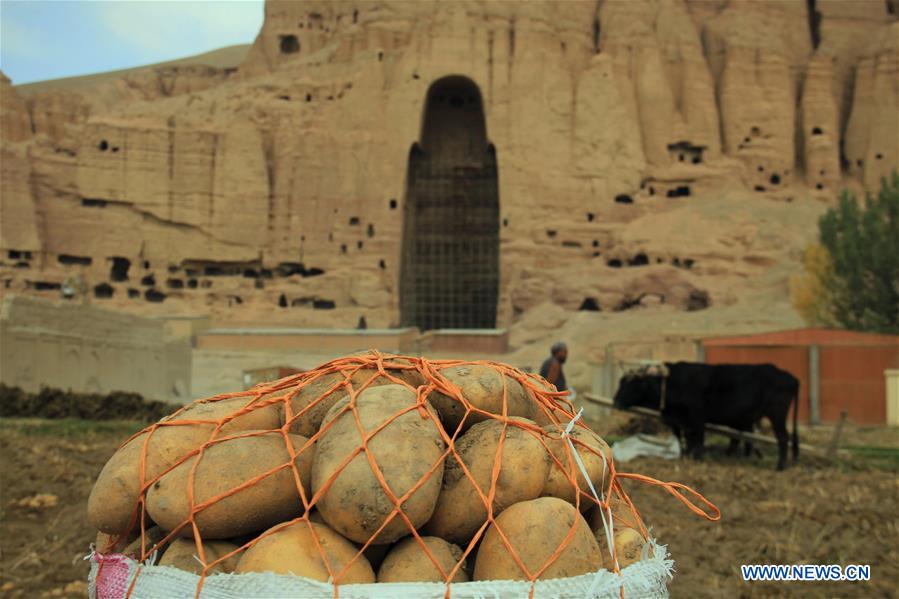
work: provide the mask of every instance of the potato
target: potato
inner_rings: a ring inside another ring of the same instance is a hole
[[[376,570],[380,567],[393,545],[387,544],[371,544],[363,550],[363,554],[366,558],[373,569]],[[361,549],[364,544],[357,544],[357,547]]]
[[[550,457],[533,433],[510,424],[506,428],[503,444],[500,469],[493,504],[493,514],[497,515],[512,504],[538,497],[543,489],[550,469]],[[442,488],[433,516],[424,528],[427,533],[464,546],[468,543],[487,519],[488,514],[486,505],[456,459],[451,454],[447,459]],[[504,424],[496,419],[475,424],[458,439],[455,445],[457,452],[481,491],[486,496],[490,488],[492,473]],[[522,418],[515,418],[511,420],[534,425],[532,421]]]
[[[637,520],[627,503],[622,499],[614,495],[609,498],[609,503],[613,524],[613,531],[620,527],[638,528]],[[597,505],[589,514],[588,521],[601,546],[605,546],[605,530],[603,522],[603,515]]]
[[[345,386],[338,388],[322,399],[319,399],[337,384],[347,379],[342,372],[336,372],[320,376],[302,388],[290,401],[293,418],[289,431],[310,438],[318,432],[322,421],[334,404],[349,396],[349,389]],[[390,364],[412,364],[408,361],[397,359],[385,360],[385,368],[392,375],[415,387],[424,383],[424,379],[417,370],[389,369]],[[379,374],[375,368],[363,368],[352,375],[351,382],[357,394],[362,385]],[[384,376],[377,376],[366,389],[395,383]],[[298,416],[300,412],[310,404],[314,404],[305,412]],[[286,423],[286,411],[282,416],[282,424]],[[278,393],[288,393],[287,389]]]
[[[621,569],[640,561],[645,540],[638,530],[628,527],[619,527],[614,530],[613,537],[618,564]],[[609,571],[613,571],[614,563],[604,535],[600,538],[597,534],[597,538],[602,548],[603,567]]]
[[[541,495],[557,497],[574,504],[578,493],[578,488],[585,494],[580,496],[580,510],[585,511],[596,504],[586,479],[570,449],[568,442],[561,436],[565,428],[550,423],[543,428],[552,436],[546,438],[547,445],[555,458],[562,463],[562,468],[552,460],[549,475]],[[596,492],[601,498],[611,490],[611,472],[610,467],[613,457],[612,450],[603,439],[588,429],[575,425],[570,434],[573,444],[581,459]],[[566,473],[575,474],[578,487],[573,486]],[[580,443],[594,449],[596,454]],[[598,453],[605,456],[605,462]]]
[[[377,569],[390,549],[392,545],[382,544],[370,544],[367,548],[363,550],[363,554],[369,562],[373,569]],[[320,524],[327,525],[319,511],[314,509],[309,516],[309,521]],[[364,543],[356,543],[354,544],[358,549],[362,549]]]
[[[176,538],[169,544],[157,566],[170,566],[199,575],[203,573],[203,565],[200,561],[198,549],[193,539]],[[237,545],[222,541],[204,541],[203,546],[206,564],[210,564],[230,553],[239,549]],[[236,554],[212,567],[207,573],[229,573],[233,572],[240,558],[240,554]]]
[[[114,553],[118,553],[135,540],[139,534],[139,530],[134,530],[126,535],[111,535],[98,530],[94,545],[96,551],[102,554]]]
[[[137,522],[135,509],[141,493],[140,464],[142,452],[148,433],[144,432],[116,451],[103,468],[95,483],[88,500],[88,519],[93,526],[102,532],[113,534],[127,533]],[[145,481],[150,481],[188,454],[204,444],[213,432],[213,427],[206,425],[159,426],[151,435],[146,456]]]
[[[320,581],[329,581],[329,566],[337,584],[368,583],[376,582],[374,572],[364,556],[357,556],[358,550],[347,540],[325,525],[297,521],[259,540],[246,551],[237,564],[235,573],[268,572],[308,577]],[[327,567],[313,538],[313,529],[327,560]]]
[[[204,539],[223,539],[261,530],[303,514],[303,507],[292,469],[283,468],[250,486],[218,501],[198,513],[194,521]],[[196,467],[194,483],[194,504],[200,504],[247,482],[280,465],[290,463],[290,457],[281,432],[265,432],[260,435],[230,439],[208,446]],[[162,477],[149,490],[147,496],[147,510],[154,522],[166,530],[173,531],[188,519],[190,512],[188,481],[197,458],[195,455]],[[310,445],[295,460],[305,492],[310,500],[309,475],[314,451]],[[296,451],[300,451],[307,442],[306,438],[290,434],[290,439]],[[179,531],[180,536],[193,536],[189,524]]]
[[[139,533],[136,539],[126,546],[121,552],[123,554],[137,560],[142,560],[144,556],[142,554],[144,548],[149,552],[153,550],[155,546],[163,540],[167,533],[157,526],[153,526],[145,530],[145,541],[143,545]]]
[[[223,424],[218,436],[229,436],[239,432],[251,430],[272,430],[279,429],[281,425],[281,412],[283,403],[276,403],[268,405],[260,405],[268,396],[255,401],[253,397],[240,397],[208,402],[197,402],[189,406],[175,418],[179,420],[206,420],[217,421],[236,413],[246,408],[246,412]],[[286,390],[277,394],[287,394]]]
[[[457,546],[437,537],[421,537],[430,554],[443,570],[443,575],[414,537],[409,537],[396,544],[387,555],[378,572],[378,582],[446,582],[446,578],[462,558],[463,550]],[[450,582],[465,582],[469,581],[464,562]]]
[[[110,534],[124,534],[132,526],[136,507],[141,491],[140,462],[144,444],[148,433],[145,432],[117,450],[104,467],[97,479],[88,500],[88,519],[93,526],[102,532]],[[215,429],[213,424],[163,425],[154,431],[150,439],[146,456],[145,482],[149,482],[210,439]],[[235,398],[221,401],[192,404],[178,415],[165,418],[160,422],[172,423],[187,420],[217,420],[235,412],[250,402],[250,398]],[[280,406],[274,405],[257,409],[235,418],[222,427],[218,436],[225,436],[246,430],[279,428],[280,424]]]
[[[506,385],[507,415],[511,417],[521,417],[532,419],[536,416],[537,407],[518,381],[508,376],[504,376],[493,367],[485,365],[460,365],[443,368],[440,372],[449,382],[459,387],[464,398],[474,407],[492,414],[503,414],[503,381]],[[466,418],[466,406],[455,398],[434,390],[427,398],[440,415],[447,434],[452,436],[465,418],[461,428],[463,432],[477,423],[485,420],[489,417],[472,411]]]
[[[475,564],[473,580],[528,580],[544,567],[555,552],[562,545],[572,526],[576,526],[574,535],[555,561],[540,574],[536,579],[549,579],[575,576],[597,571],[602,565],[599,546],[582,515],[569,502],[553,497],[544,497],[519,503],[505,510],[489,528],[480,546]],[[515,561],[512,553],[505,545],[496,527],[503,531],[512,547],[529,572],[524,572]]]
[[[362,427],[367,434],[389,421],[368,443],[368,450],[393,494],[398,498],[410,491],[422,478],[428,478],[402,505],[403,512],[416,528],[427,522],[433,512],[440,490],[443,473],[442,461],[429,475],[429,470],[439,462],[445,447],[441,437],[436,413],[425,403],[425,408],[433,419],[424,418],[417,407],[394,419],[395,414],[416,404],[416,394],[401,385],[385,385],[365,390],[356,399],[356,407]],[[316,506],[324,519],[333,529],[355,542],[366,543],[395,509],[374,473],[365,452],[358,453],[344,467],[343,462],[361,445],[362,439],[352,412],[340,413],[351,401],[346,397],[334,405],[324,421],[312,467],[312,489],[317,494],[335,476],[329,487],[323,493]],[[390,543],[411,532],[406,523],[398,513],[374,540],[376,544]]]
[[[613,542],[615,546],[620,567],[623,568],[630,564],[640,560],[642,550],[645,540],[638,530],[638,520],[625,500],[613,495],[609,500],[613,529]],[[613,570],[613,563],[600,508],[597,507],[589,513],[589,523],[600,546],[603,559],[604,567],[609,570]]]

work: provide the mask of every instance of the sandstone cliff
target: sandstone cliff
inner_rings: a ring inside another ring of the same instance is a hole
[[[899,25],[894,4],[880,0],[760,2],[732,0],[644,0],[553,3],[500,1],[418,2],[267,1],[264,27],[238,67],[209,59],[154,67],[77,84],[12,87],[2,79],[2,287],[58,297],[66,278],[82,277],[94,301],[137,312],[212,312],[219,320],[316,326],[354,326],[361,315],[374,327],[400,323],[400,275],[412,168],[434,83],[452,75],[483,116],[498,196],[498,327],[527,323],[531,312],[555,305],[571,318],[583,311],[705,312],[705,329],[715,329],[715,314],[748,301],[782,302],[801,247],[814,236],[816,215],[845,187],[872,189],[899,161]],[[788,307],[781,325],[799,322]],[[766,326],[746,315],[744,326]]]

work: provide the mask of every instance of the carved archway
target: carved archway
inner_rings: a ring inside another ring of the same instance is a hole
[[[446,328],[495,328],[499,279],[499,207],[496,151],[487,138],[483,105],[480,91],[474,82],[465,77],[450,76],[432,83],[427,95],[420,141],[413,145],[409,153],[400,281],[400,302],[401,320],[404,326],[416,326],[423,330]]]

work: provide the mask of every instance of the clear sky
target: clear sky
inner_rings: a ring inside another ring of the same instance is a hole
[[[156,63],[202,53],[229,45],[252,43],[263,22],[263,0],[0,0],[0,68],[15,84],[95,73]]]

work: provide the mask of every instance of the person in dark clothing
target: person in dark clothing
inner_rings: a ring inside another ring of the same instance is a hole
[[[568,353],[566,344],[560,341],[553,344],[551,348],[551,356],[544,361],[540,370],[540,375],[552,384],[554,384],[559,391],[566,391],[567,387],[564,374],[562,367],[567,358]]]

